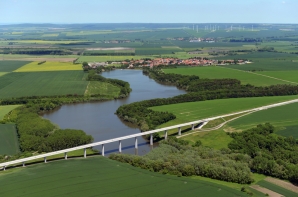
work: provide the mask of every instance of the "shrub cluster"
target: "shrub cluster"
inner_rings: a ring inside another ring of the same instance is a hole
[[[291,137],[284,137],[274,134],[274,127],[267,123],[264,125],[259,125],[255,128],[250,129],[241,133],[229,133],[233,140],[228,146],[232,151],[236,152],[250,155],[254,160],[250,163],[250,168],[259,173],[275,177],[289,180],[294,182],[298,182],[298,140]]]
[[[114,154],[110,155],[111,159],[130,164],[134,166],[165,174],[171,174],[181,176],[190,176],[197,175],[230,182],[245,184],[253,182],[250,170],[247,163],[250,161],[250,157],[242,154],[228,153],[200,146],[198,147],[189,146],[186,141],[175,139],[177,138],[169,138],[169,140],[162,143],[159,147],[152,150],[151,152],[144,156],[139,156],[120,154]]]

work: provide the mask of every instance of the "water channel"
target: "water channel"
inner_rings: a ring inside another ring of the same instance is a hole
[[[79,129],[83,130],[88,134],[93,136],[95,142],[133,134],[141,132],[138,128],[137,128],[120,120],[115,113],[119,106],[130,103],[145,100],[156,98],[167,98],[186,93],[184,92],[186,91],[180,90],[173,86],[163,85],[157,83],[152,79],[146,76],[139,70],[117,70],[109,72],[104,72],[102,75],[107,78],[111,78],[123,80],[129,82],[132,89],[132,91],[128,97],[124,99],[113,100],[109,101],[74,104],[67,104],[53,111],[43,114],[44,118],[48,119],[63,129],[69,128],[74,129]],[[147,140],[141,137],[137,139],[139,144],[138,154],[141,155],[145,154],[151,150]],[[134,139],[130,139],[122,142],[122,153],[135,153],[134,144]],[[113,152],[117,152],[118,148],[118,143],[113,143],[105,145],[106,154]]]

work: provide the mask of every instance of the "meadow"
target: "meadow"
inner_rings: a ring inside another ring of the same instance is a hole
[[[12,155],[16,154],[20,152],[18,142],[18,138],[16,129],[14,124],[0,124],[0,155]]]
[[[4,106],[0,106],[0,120],[3,120],[4,116],[14,109],[20,106],[21,105],[6,105]]]
[[[269,109],[262,111],[256,112],[240,118],[233,121],[229,123],[225,126],[225,130],[228,131],[240,131],[251,128],[259,124],[262,124],[268,122],[275,126],[279,135],[288,136],[292,136],[296,138],[298,138],[298,132],[297,128],[298,124],[298,114],[297,112],[298,108],[298,104],[296,103]]]
[[[68,62],[48,62],[48,61],[44,63],[39,65],[37,64],[40,62],[32,62],[21,67],[13,71],[16,72],[33,72],[50,71],[55,71],[74,70],[82,70],[82,65],[80,64],[75,64]]]
[[[202,79],[206,78],[213,79],[219,79],[226,78],[237,79],[241,81],[241,84],[249,84],[257,86],[267,86],[279,84],[289,84],[289,83],[281,80],[270,78],[263,76],[254,74],[254,73],[223,67],[211,66],[213,67],[187,67],[172,69],[164,69],[163,71],[166,73],[170,73],[186,75],[196,75],[200,77]]]
[[[85,78],[86,78],[86,74],[81,71],[49,71],[47,72],[17,72],[9,73],[5,75],[0,77],[0,98],[5,98],[29,96],[45,96],[62,95],[73,94],[84,95],[88,82]]]
[[[161,174],[148,171],[133,167],[129,165],[111,160],[101,157],[94,157],[86,159],[75,159],[71,161],[62,161],[52,162],[35,166],[29,166],[25,168],[12,170],[0,173],[0,180],[2,184],[0,188],[0,193],[5,196],[20,196],[24,197],[28,196],[32,197],[37,196],[99,196],[161,196],[167,195],[174,196],[198,196],[198,192],[203,197],[216,196],[220,197],[241,196],[249,196],[238,190],[225,186],[202,180]]]
[[[85,95],[89,96],[94,95],[100,95],[109,97],[113,98],[117,98],[118,97],[120,92],[120,88],[108,83],[96,81],[90,81],[85,92]]]
[[[11,72],[31,62],[25,61],[0,61],[0,72]]]

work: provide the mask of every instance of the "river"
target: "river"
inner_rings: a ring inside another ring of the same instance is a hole
[[[132,91],[128,97],[124,99],[113,100],[109,101],[74,104],[70,104],[64,105],[57,109],[43,114],[43,117],[49,120],[63,129],[69,128],[74,129],[79,129],[83,130],[88,134],[93,136],[95,142],[133,134],[141,132],[138,128],[124,122],[115,115],[116,110],[122,105],[134,102],[156,98],[167,98],[186,93],[184,92],[186,91],[180,90],[173,86],[163,85],[159,84],[147,76],[143,75],[142,71],[138,70],[117,70],[109,72],[105,72],[101,75],[108,78],[118,79],[129,82],[132,89]],[[139,144],[138,154],[142,155],[147,153],[151,149],[146,139],[141,137],[137,139]],[[134,144],[134,139],[122,141],[122,147],[123,153],[135,153]],[[105,145],[106,154],[117,151],[118,146],[117,142]]]

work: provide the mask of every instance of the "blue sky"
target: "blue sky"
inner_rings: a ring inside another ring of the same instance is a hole
[[[121,23],[125,22],[140,23],[234,23],[298,23],[298,0],[0,0],[0,23]]]

